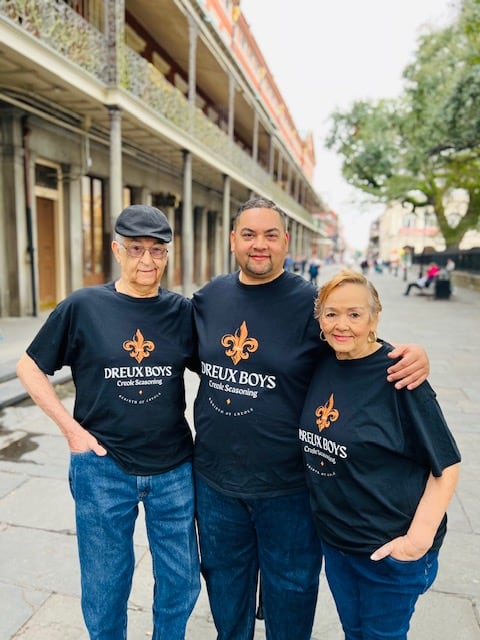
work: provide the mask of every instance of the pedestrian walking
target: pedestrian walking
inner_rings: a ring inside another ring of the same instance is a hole
[[[317,284],[317,279],[320,272],[321,261],[316,254],[313,254],[310,259],[308,263],[308,270],[310,282],[316,286]]]

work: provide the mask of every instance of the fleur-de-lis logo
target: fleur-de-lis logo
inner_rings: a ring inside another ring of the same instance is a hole
[[[125,350],[130,352],[130,357],[135,358],[139,364],[144,358],[148,358],[150,354],[155,348],[153,341],[145,340],[143,335],[138,328],[132,340],[128,340],[123,343],[123,347]]]
[[[339,416],[339,411],[333,408],[334,404],[334,397],[332,392],[326,405],[320,406],[316,408],[315,414],[317,417],[316,423],[320,432],[324,429],[329,427],[331,423],[336,421]]]
[[[235,330],[235,334],[227,334],[222,337],[221,342],[222,346],[227,347],[225,354],[230,357],[235,365],[241,360],[248,359],[250,353],[255,352],[258,348],[258,341],[254,338],[248,337],[248,329],[245,321],[243,321],[239,329]]]

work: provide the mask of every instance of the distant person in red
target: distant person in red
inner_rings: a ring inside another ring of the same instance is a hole
[[[405,290],[404,295],[408,296],[412,287],[420,289],[428,288],[431,283],[438,274],[440,269],[436,263],[432,263],[426,273],[426,275],[419,278],[414,282],[408,284],[406,291]]]

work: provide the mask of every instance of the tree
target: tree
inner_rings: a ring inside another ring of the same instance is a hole
[[[348,112],[337,111],[331,115],[332,125],[326,144],[343,157],[342,172],[346,180],[355,187],[383,202],[394,200],[411,203],[414,210],[427,204],[432,205],[448,250],[457,249],[466,231],[477,228],[480,217],[480,121],[478,110],[480,95],[480,0],[464,0],[456,22],[445,29],[425,35],[420,39],[415,59],[404,71],[405,89],[399,100],[364,101],[356,102]],[[451,227],[445,215],[444,202],[451,189],[466,189],[469,197],[468,210],[456,227]]]

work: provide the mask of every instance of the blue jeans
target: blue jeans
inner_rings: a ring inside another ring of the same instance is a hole
[[[77,535],[81,575],[82,597],[82,611],[91,640],[125,640],[127,630],[127,604],[130,593],[135,562],[133,536],[139,501],[144,503],[147,534],[152,558],[154,582],[153,607],[153,640],[184,640],[186,624],[196,602],[200,589],[199,559],[194,524],[194,496],[191,463],[186,463],[164,474],[149,476],[128,475],[119,468],[110,456],[100,457],[91,452],[71,454],[69,481],[75,504]]]
[[[310,640],[317,600],[319,576],[322,560],[321,547],[312,519],[307,492],[271,498],[243,499],[228,496],[212,488],[196,476],[197,517],[203,574],[206,582],[212,612],[219,640],[252,640],[254,633],[257,584],[259,570],[262,590],[266,635],[268,640]]]
[[[399,561],[389,556],[379,561],[372,561],[368,556],[346,554],[323,542],[326,576],[336,604],[345,635],[345,640],[405,640],[418,597],[428,589],[435,579],[438,569],[438,552],[429,552],[416,561],[406,562]]]

